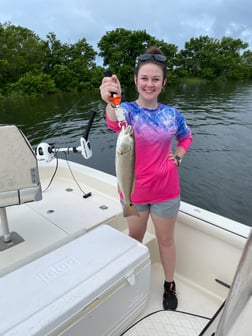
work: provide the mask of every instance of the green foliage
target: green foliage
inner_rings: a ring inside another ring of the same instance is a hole
[[[17,81],[21,76],[30,71],[36,71],[40,72],[43,68],[44,53],[43,52],[44,45],[42,40],[38,36],[28,29],[19,26],[15,26],[8,24],[0,25],[0,43],[1,47],[0,56],[0,88],[4,88],[7,83],[13,83]]]
[[[13,26],[9,24],[0,25],[0,42],[2,46],[0,53],[0,89],[7,94],[17,92],[28,94],[32,94],[44,92],[53,92],[57,89],[64,91],[70,91],[87,89],[91,89],[97,82],[97,78],[93,79],[92,74],[96,66],[95,61],[96,53],[84,38],[73,44],[62,44],[56,37],[55,33],[49,33],[45,42],[31,31],[25,28]],[[40,74],[44,74],[43,78]],[[47,81],[48,83],[44,86]]]
[[[136,57],[147,47],[147,45],[152,43],[154,39],[148,34],[144,31],[130,31],[123,28],[117,28],[116,30],[106,33],[97,44],[100,50],[99,56],[103,58],[103,65],[108,68],[119,77],[123,85],[127,84],[132,83]]]
[[[242,61],[241,52],[248,47],[248,44],[243,42],[239,39],[233,39],[229,37],[225,37],[220,40],[214,39],[207,36],[201,36],[198,38],[193,38],[188,42],[185,43],[185,49],[180,51],[178,56],[182,69],[191,77],[198,77],[211,80],[220,78],[225,79],[239,79],[244,78],[245,72],[244,74],[245,68]]]
[[[150,35],[145,30],[133,31],[127,30],[123,28],[117,28],[116,30],[108,32],[104,35],[98,43],[98,46],[100,50],[99,56],[103,57],[103,65],[109,68],[112,72],[117,74],[121,81],[122,85],[129,86],[133,81],[133,75],[135,67],[136,58],[146,50],[149,46],[159,46],[168,58],[168,67],[172,70],[175,58],[176,58],[177,47],[174,45],[168,44],[163,41],[158,40]]]
[[[42,73],[35,75],[30,72],[28,72],[20,77],[20,78],[16,83],[10,84],[8,86],[8,93],[11,94],[34,95],[41,94],[55,93],[57,91],[56,88],[54,81],[51,79],[50,75]]]
[[[184,49],[179,51],[177,46],[158,39],[150,35],[144,30],[133,31],[122,28],[118,28],[105,34],[98,43],[99,53],[94,50],[84,38],[73,44],[61,43],[53,32],[49,32],[45,40],[40,39],[33,31],[22,27],[5,23],[0,25],[0,92],[1,96],[15,93],[31,95],[45,93],[52,93],[58,90],[65,91],[77,91],[98,89],[106,68],[117,74],[124,88],[132,86],[136,58],[152,45],[159,46],[167,57],[168,73],[168,83],[172,84],[182,78],[197,78],[207,80],[252,79],[252,52],[248,48],[248,44],[238,39],[233,39],[229,37],[224,37],[220,40],[205,36],[190,39],[185,45]],[[98,66],[95,61],[97,55],[103,59],[103,66]]]
[[[58,88],[63,91],[73,91],[77,84],[73,74],[71,70],[65,65],[55,64],[52,70],[52,77],[57,87]]]
[[[246,50],[243,54],[241,58],[242,62],[241,61],[244,71],[244,77],[250,79],[252,78],[252,51],[250,50]]]
[[[56,35],[52,33],[47,35],[47,41],[45,42],[46,50],[46,57],[47,61],[45,70],[50,73],[56,84],[57,88],[63,91],[81,90],[85,88],[92,88],[92,75],[91,70],[95,68],[95,59],[96,53],[90,45],[86,41],[84,38],[76,43],[71,45],[61,44],[59,40],[56,39]]]

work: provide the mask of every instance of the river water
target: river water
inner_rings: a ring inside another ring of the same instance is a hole
[[[252,138],[252,82],[240,83],[233,83],[190,85],[186,84],[173,87],[167,87],[161,98],[162,102],[176,106],[183,112],[193,133],[193,142],[190,150],[183,160],[180,170],[182,200],[202,208],[238,221],[252,227],[252,156],[251,152]],[[20,127],[34,147],[41,142],[47,142],[58,147],[66,147],[79,146],[79,140],[87,124],[91,110],[95,108],[97,112],[89,137],[93,152],[92,159],[86,160],[79,154],[70,153],[69,159],[115,175],[114,164],[116,135],[111,131],[107,129],[104,118],[104,104],[100,99],[98,92],[84,94],[63,94],[43,97],[0,99],[0,123],[8,123],[15,124]],[[127,100],[135,99],[135,92],[126,92]]]

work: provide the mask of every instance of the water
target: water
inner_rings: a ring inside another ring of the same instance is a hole
[[[184,85],[176,87],[168,87],[161,97],[164,103],[175,105],[183,112],[192,131],[194,137],[191,149],[184,159],[180,168],[182,199],[187,202],[251,226],[252,209],[251,205],[252,193],[252,180],[251,176],[252,158],[251,150],[252,118],[252,82],[248,83],[230,83],[206,85]],[[70,147],[79,145],[79,140],[88,122],[90,111],[94,108],[97,112],[90,134],[90,141],[93,152],[92,159],[86,160],[80,155],[71,153],[69,159],[115,175],[114,164],[116,135],[111,131],[107,129],[104,118],[104,105],[99,96],[98,92],[92,94],[79,95],[75,94],[68,94],[43,97],[0,100],[0,123],[13,123],[20,127],[34,147],[43,141],[53,144],[57,147]],[[127,92],[127,99],[134,99],[135,92]]]
[[[183,162],[181,172],[182,198],[188,202],[217,213],[242,222],[248,225],[252,225],[251,219],[252,181],[251,177],[252,157],[251,153],[252,137],[252,84],[248,85],[227,84],[223,87],[215,86],[202,88],[186,89],[186,94],[177,95],[178,106],[183,110],[194,135],[193,146]]]

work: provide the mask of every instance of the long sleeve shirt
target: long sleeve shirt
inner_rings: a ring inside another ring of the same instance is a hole
[[[180,196],[180,185],[178,169],[173,160],[167,159],[172,150],[173,140],[176,140],[177,146],[182,147],[187,152],[192,141],[192,134],[190,129],[187,125],[184,116],[174,107],[158,103],[157,109],[153,110],[140,107],[136,102],[124,103],[120,104],[125,112],[125,117],[128,124],[132,125],[134,131],[135,145],[135,183],[131,198],[132,203],[152,203],[165,201]],[[112,121],[106,116],[107,127],[119,133],[120,129],[117,121]]]

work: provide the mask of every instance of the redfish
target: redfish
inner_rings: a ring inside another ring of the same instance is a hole
[[[134,187],[135,173],[134,175],[135,159],[135,145],[133,127],[129,125],[122,128],[118,136],[116,146],[116,152],[115,167],[119,190],[121,191],[124,197],[123,212],[124,217],[132,216],[140,216],[136,208],[131,201],[131,195]]]

